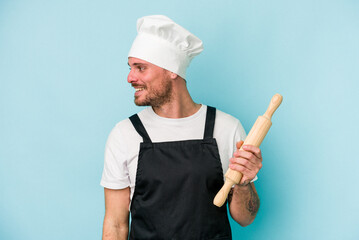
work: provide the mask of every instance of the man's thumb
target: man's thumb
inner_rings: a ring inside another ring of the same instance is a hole
[[[237,149],[240,149],[244,142],[245,141],[240,140],[242,141],[238,141],[236,144]]]

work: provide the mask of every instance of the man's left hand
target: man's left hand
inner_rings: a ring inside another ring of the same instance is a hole
[[[239,184],[243,186],[249,184],[252,179],[254,179],[257,174],[262,167],[262,161],[261,150],[257,147],[250,145],[244,145],[241,150],[239,150],[243,144],[243,140],[236,143],[237,149],[234,153],[233,156],[234,157],[230,159],[230,162],[229,167],[233,170],[241,172],[243,176]]]

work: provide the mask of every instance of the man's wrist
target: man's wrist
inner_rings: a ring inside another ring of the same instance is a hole
[[[242,185],[244,184],[237,184],[233,187],[237,190],[240,191],[248,191],[250,186],[250,184]]]

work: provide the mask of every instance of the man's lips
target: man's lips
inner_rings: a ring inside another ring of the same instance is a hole
[[[136,92],[144,90],[144,88],[135,88],[135,90]]]
[[[139,86],[133,86],[135,90],[135,96],[139,96],[144,89],[145,91],[145,87]]]

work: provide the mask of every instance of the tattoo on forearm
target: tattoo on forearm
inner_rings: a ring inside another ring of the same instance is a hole
[[[243,215],[249,213],[251,216],[255,216],[259,209],[260,203],[259,197],[253,188],[251,184],[246,185],[248,186],[235,186],[237,187],[231,189],[228,195],[228,204],[233,204],[241,209],[240,211]]]
[[[232,187],[228,195],[228,204],[230,204],[232,200],[233,194],[233,189]]]
[[[249,186],[250,190],[250,197],[246,205],[247,210],[251,213],[252,216],[256,214],[258,211],[260,203],[260,201],[257,194],[253,191],[252,186]]]

